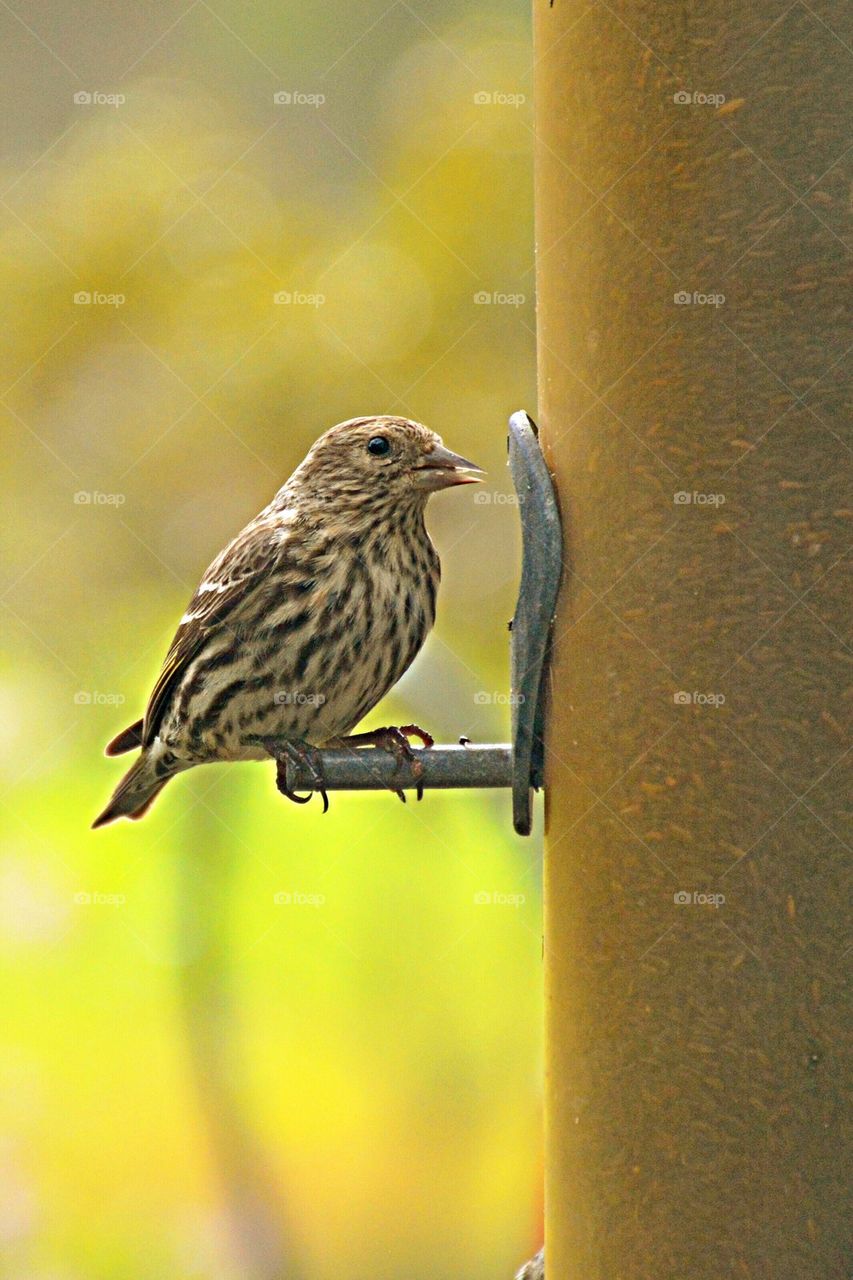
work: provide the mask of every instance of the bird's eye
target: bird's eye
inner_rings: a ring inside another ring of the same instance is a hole
[[[374,436],[368,442],[367,449],[370,454],[377,457],[387,456],[390,451],[390,442],[385,436]]]

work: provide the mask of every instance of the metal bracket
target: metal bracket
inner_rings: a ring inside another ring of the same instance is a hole
[[[408,763],[377,747],[329,748],[317,752],[326,790],[512,788],[514,828],[518,834],[529,835],[532,828],[532,793],[543,785],[546,675],[551,629],[562,570],[562,531],[553,483],[539,445],[536,425],[523,410],[509,418],[509,463],[519,505],[522,531],[522,569],[519,593],[511,628],[511,682],[512,744],[439,746],[413,750],[420,772],[416,774]],[[286,780],[289,790],[310,791],[316,780],[308,763],[287,761]]]
[[[511,698],[513,753],[513,824],[518,834],[529,835],[532,825],[532,792],[544,784],[544,745],[547,662],[552,624],[562,572],[563,554],[561,522],[553,482],[539,445],[536,425],[524,411],[514,412],[509,421],[509,463],[520,506],[522,534],[522,572],[515,613],[511,625]]]

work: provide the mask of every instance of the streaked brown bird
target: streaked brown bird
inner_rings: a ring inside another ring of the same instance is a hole
[[[441,566],[423,519],[428,498],[438,490],[475,481],[480,468],[447,449],[439,436],[420,423],[397,416],[356,418],[333,427],[320,438],[272,501],[212,562],[182,618],[142,719],[123,731],[105,749],[110,757],[141,747],[140,754],[93,825],[97,828],[122,816],[139,819],[168,780],[176,774],[204,762],[268,759],[267,738],[315,748],[343,739],[399,679],[419,651],[433,623]]]

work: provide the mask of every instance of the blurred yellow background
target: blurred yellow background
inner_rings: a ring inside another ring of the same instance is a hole
[[[139,715],[178,619],[206,564],[283,482],[321,430],[349,416],[392,411],[422,419],[490,472],[485,485],[433,499],[429,520],[445,569],[436,631],[410,673],[365,725],[419,721],[441,741],[508,739],[508,632],[518,573],[518,527],[504,455],[507,413],[534,404],[530,53],[527,5],[425,4],[166,3],[139,7],[38,2],[2,7],[3,103],[0,404],[11,483],[2,572],[5,633],[1,728],[5,773],[0,893],[3,1027],[0,1054],[0,1266],[4,1280],[391,1280],[501,1280],[540,1243],[540,844],[513,837],[507,794],[431,794],[404,807],[391,795],[333,795],[329,815],[278,798],[272,765],[213,766],[174,781],[143,822],[89,831],[124,766],[101,755],[108,738]]]

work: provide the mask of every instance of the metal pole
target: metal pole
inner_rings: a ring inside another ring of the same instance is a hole
[[[413,757],[422,770],[417,777],[412,771],[411,762],[397,759],[387,751],[376,747],[349,749],[324,749],[320,755],[324,781],[328,790],[347,790],[416,789],[419,785],[426,789],[503,788],[512,786],[512,750],[509,744],[473,745],[413,749]],[[295,791],[312,790],[314,781],[309,763],[288,762],[288,783]]]
[[[831,10],[718,0],[630,0],[618,6],[535,0],[537,273],[541,440],[560,493],[572,572],[556,622],[546,761],[546,1263],[550,1280],[773,1280],[845,1276],[845,1180],[836,1140],[842,1129],[843,854],[839,788],[846,596],[841,570],[845,513],[841,361],[849,337],[841,325],[843,102],[847,70]]]

